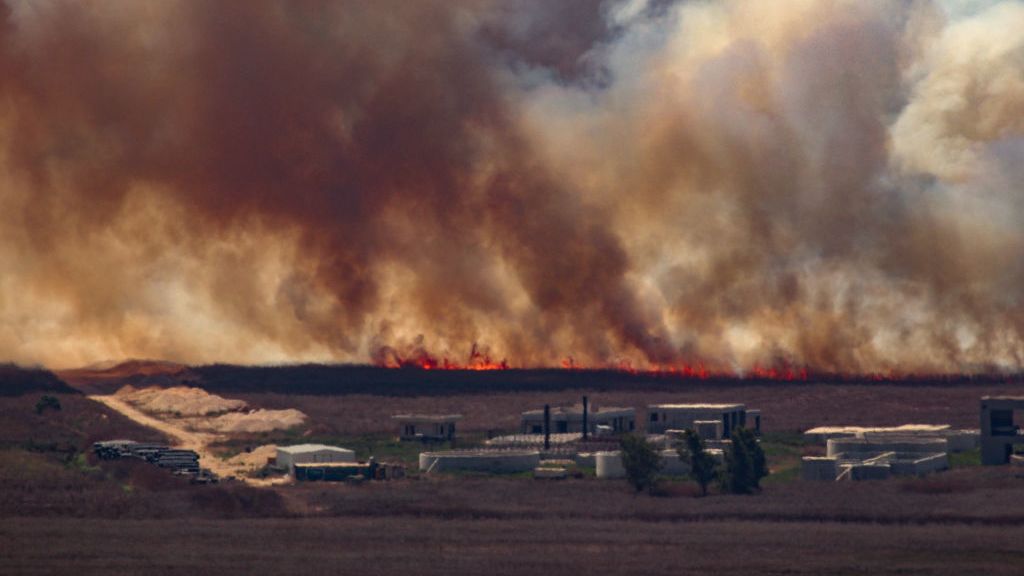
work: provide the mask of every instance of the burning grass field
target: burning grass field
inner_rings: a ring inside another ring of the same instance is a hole
[[[91,441],[106,437],[160,438],[83,396],[59,393],[62,410],[35,413],[40,390],[0,398],[0,419],[4,441],[0,455],[0,560],[4,573],[294,573],[297,565],[335,573],[500,574],[579,572],[678,574],[735,571],[764,574],[1018,574],[1024,567],[1024,480],[1013,467],[983,468],[968,454],[955,462],[955,469],[929,478],[862,483],[805,483],[794,474],[800,454],[810,450],[796,432],[810,425],[945,422],[958,426],[975,426],[979,395],[1022,392],[1019,384],[947,384],[760,382],[724,386],[698,381],[639,383],[628,379],[620,384],[515,389],[436,391],[389,393],[286,394],[261,391],[231,393],[258,408],[299,408],[311,418],[303,429],[241,437],[221,447],[226,454],[269,441],[334,441],[377,456],[413,462],[420,445],[395,443],[391,414],[402,412],[461,412],[467,416],[459,425],[468,443],[480,440],[489,431],[515,430],[520,411],[544,404],[573,403],[584,393],[600,405],[642,406],[653,402],[736,401],[764,410],[767,450],[773,471],[760,495],[695,497],[693,484],[670,479],[653,495],[632,493],[624,482],[585,478],[539,482],[526,477],[438,476],[360,485],[314,483],[260,489],[229,482],[216,486],[194,486],[138,462],[96,462],[85,451]]]

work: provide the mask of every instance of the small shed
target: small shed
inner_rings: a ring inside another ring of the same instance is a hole
[[[294,475],[295,464],[304,463],[350,463],[356,460],[354,451],[347,449],[333,446],[318,444],[304,444],[291,446],[278,446],[276,463],[279,467],[286,468]]]
[[[401,414],[391,416],[399,425],[399,439],[404,440],[441,441],[450,441],[455,438],[456,430],[456,422],[462,419],[462,415],[458,414]]]

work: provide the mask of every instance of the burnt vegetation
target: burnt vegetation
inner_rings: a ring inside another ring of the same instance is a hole
[[[608,391],[636,389],[673,391],[682,388],[707,386],[716,388],[758,386],[787,387],[827,383],[899,386],[940,386],[944,387],[987,386],[1024,381],[1021,375],[992,374],[988,375],[910,375],[898,376],[842,374],[811,374],[792,379],[752,376],[747,377],[716,375],[688,377],[673,373],[641,372],[613,369],[515,369],[493,370],[427,370],[414,367],[402,368],[386,368],[377,366],[312,364],[283,366],[244,366],[217,364],[191,368],[189,372],[199,378],[194,383],[212,392],[235,392],[327,395],[370,394],[402,396],[482,394],[508,391],[512,392],[578,390]]]
[[[24,368],[11,364],[0,364],[0,396],[17,396],[32,392],[47,393],[78,394],[77,390],[72,388],[50,371],[40,368]]]

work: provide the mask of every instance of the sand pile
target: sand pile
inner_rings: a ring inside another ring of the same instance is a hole
[[[144,411],[154,413],[173,414],[183,416],[206,416],[247,409],[247,405],[245,401],[234,399],[228,399],[208,393],[201,389],[182,386],[168,388],[150,387],[142,389],[137,389],[129,385],[118,390],[117,396]]]
[[[187,419],[187,425],[195,430],[223,433],[257,433],[290,428],[302,425],[308,417],[299,410],[291,409],[274,410],[258,409],[249,410],[247,403],[241,400],[224,398],[207,392],[201,389],[181,386],[168,388],[152,387],[137,389],[129,385],[122,388],[116,393],[118,397],[144,411],[157,414],[171,414],[177,417]]]
[[[233,467],[237,469],[252,470],[261,468],[267,464],[268,460],[276,457],[276,445],[272,444],[266,444],[255,448],[249,452],[243,452],[226,459],[225,460],[225,465]]]
[[[259,409],[246,413],[232,412],[204,421],[204,427],[216,432],[227,433],[256,433],[282,429],[287,429],[301,425],[306,421],[306,415],[301,411],[294,409],[272,410]]]

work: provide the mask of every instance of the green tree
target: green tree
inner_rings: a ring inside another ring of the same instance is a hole
[[[753,432],[738,426],[731,435],[731,443],[725,454],[725,473],[723,481],[724,487],[730,492],[738,494],[748,494],[760,489],[760,480],[769,474],[765,455]]]
[[[47,409],[51,409],[55,411],[61,411],[61,405],[58,398],[48,395],[43,395],[37,403],[36,402],[35,409],[37,414],[42,414],[43,411]]]
[[[717,464],[714,458],[707,452],[704,440],[694,430],[685,430],[683,441],[677,448],[681,460],[689,462],[690,468],[689,477],[700,485],[702,497],[707,495],[707,486],[718,476]]]
[[[654,446],[646,441],[642,436],[627,434],[620,440],[622,461],[627,479],[638,493],[644,489],[651,490],[655,486],[658,472],[661,470],[663,463],[660,455]]]

